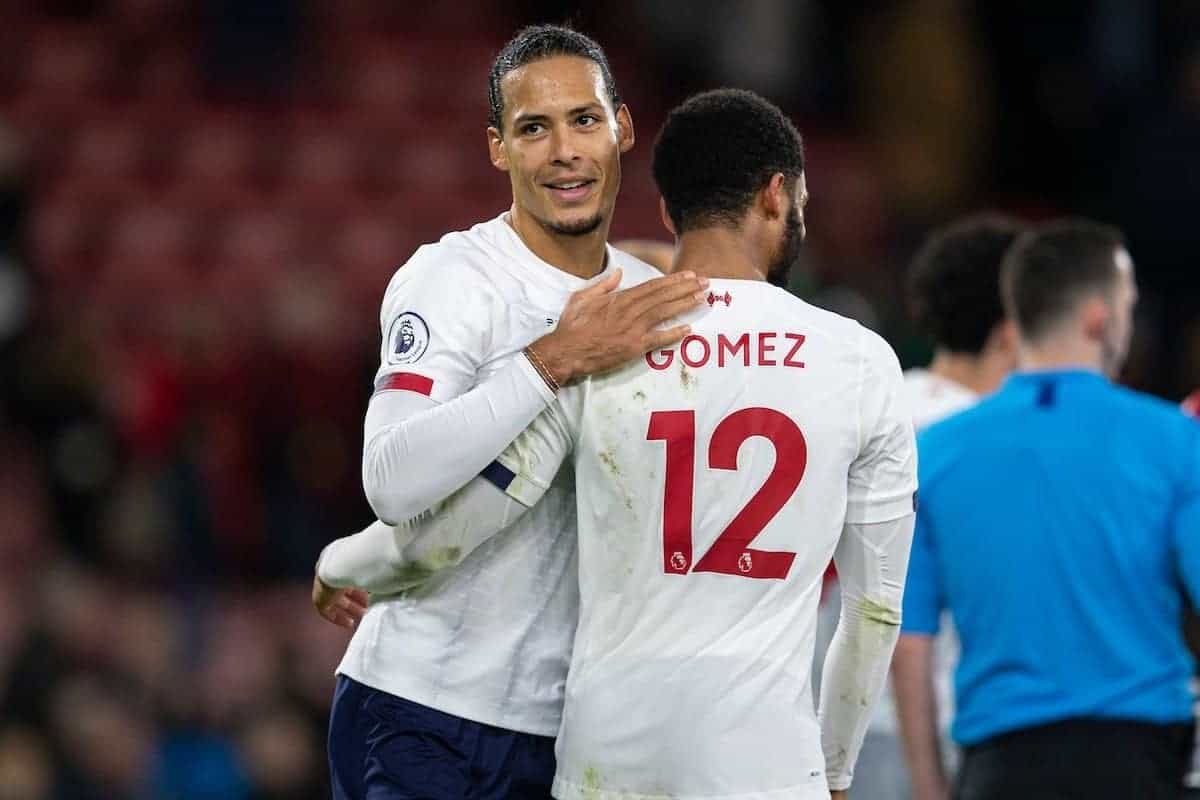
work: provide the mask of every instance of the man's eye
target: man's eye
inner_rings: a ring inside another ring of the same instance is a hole
[[[586,114],[579,117],[577,121],[580,125],[588,126],[600,121],[596,116],[590,114]]]
[[[531,135],[539,133],[544,127],[539,123],[531,123],[523,127],[522,134]]]

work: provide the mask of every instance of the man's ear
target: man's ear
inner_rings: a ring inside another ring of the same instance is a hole
[[[659,200],[660,218],[665,228],[674,236],[678,236],[674,223],[671,218],[665,203],[665,199],[660,195]]]
[[[490,161],[497,170],[504,172],[509,172],[509,164],[507,154],[504,147],[504,143],[500,131],[494,127],[488,127],[487,130],[489,154]]]
[[[635,136],[633,123],[630,111],[625,103],[620,105],[616,112],[616,120],[618,128],[618,141],[619,149],[622,154],[629,152],[633,148],[635,141]]]
[[[1111,316],[1111,310],[1106,302],[1100,297],[1094,296],[1085,300],[1079,312],[1083,331],[1088,339],[1094,341],[1104,341]]]
[[[765,216],[769,219],[780,218],[786,216],[788,205],[787,193],[785,187],[785,179],[782,173],[775,173],[771,178],[768,183],[759,193],[759,205]]]
[[[985,349],[1001,352],[1015,352],[1017,348],[1017,329],[1015,324],[1011,319],[1003,318],[992,329],[985,344]]]

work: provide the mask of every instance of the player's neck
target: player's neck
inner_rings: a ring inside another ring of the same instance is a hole
[[[1018,367],[1024,371],[1076,370],[1081,369],[1103,373],[1103,355],[1099,344],[1082,336],[1053,337],[1034,343],[1024,341],[1019,344],[1018,355]]]
[[[687,232],[678,238],[672,271],[690,270],[703,277],[722,279],[736,279],[765,281],[766,264],[762,264],[756,246],[737,231],[714,227]]]
[[[508,223],[527,247],[541,260],[567,273],[586,279],[594,277],[604,270],[609,222],[606,218],[595,230],[583,235],[571,236],[550,231],[540,222],[514,205],[506,217]]]
[[[931,374],[959,385],[980,396],[992,392],[1004,378],[1008,370],[984,353],[977,355],[960,353],[939,349],[927,369]]]

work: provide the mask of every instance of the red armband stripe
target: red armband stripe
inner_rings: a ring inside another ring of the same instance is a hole
[[[394,390],[403,390],[415,392],[430,397],[433,386],[433,379],[413,373],[394,373],[380,378],[376,383],[375,392]]]

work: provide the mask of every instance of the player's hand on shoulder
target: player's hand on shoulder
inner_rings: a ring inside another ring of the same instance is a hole
[[[649,351],[669,345],[683,338],[690,330],[685,324],[659,330],[659,325],[698,306],[702,301],[708,281],[688,271],[653,279],[628,289],[618,290],[621,275],[620,270],[615,270],[609,276],[571,296],[561,315],[556,330],[532,344],[531,348],[551,372],[560,385],[577,377],[613,369]]]
[[[314,576],[312,592],[312,601],[319,614],[327,621],[353,630],[366,612],[369,600],[368,593],[360,589],[343,589],[330,586],[324,583],[318,576]]]

